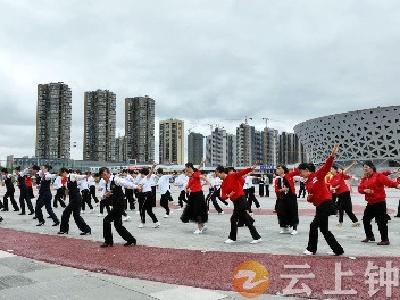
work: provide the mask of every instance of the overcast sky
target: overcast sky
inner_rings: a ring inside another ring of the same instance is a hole
[[[280,130],[291,131],[294,124],[310,118],[357,109],[379,106],[399,105],[400,75],[400,0],[356,0],[284,0],[192,1],[188,0],[104,1],[78,1],[66,0],[40,1],[0,0],[0,102],[1,106],[0,160],[9,154],[34,156],[35,116],[38,83],[63,81],[71,87],[73,96],[73,116],[72,141],[78,142],[78,147],[72,150],[73,158],[82,158],[83,93],[88,90],[109,89],[117,94],[117,132],[123,133],[124,98],[148,94],[156,100],[156,119],[173,117],[185,119],[186,127],[207,134],[209,130],[206,123],[218,124],[233,132],[234,128],[246,115],[254,118],[249,122],[260,129],[264,126],[263,117],[270,117],[270,125]]]

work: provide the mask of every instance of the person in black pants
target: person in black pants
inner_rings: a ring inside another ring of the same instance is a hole
[[[247,176],[245,180],[246,181],[248,181],[248,187],[249,185],[248,194],[248,202],[249,212],[252,213],[252,203],[254,202],[256,206],[256,208],[260,208],[260,205],[258,200],[255,195],[255,187],[252,183],[252,178],[251,176]]]
[[[85,204],[87,204],[91,212],[93,212],[93,207],[91,203],[91,197],[89,187],[89,172],[85,172],[85,173],[84,177],[80,180],[80,188],[82,196],[82,210],[84,213],[85,209]]]
[[[43,206],[45,207],[49,215],[53,221],[53,225],[51,226],[56,226],[60,225],[59,219],[53,211],[52,208],[52,196],[50,188],[51,183],[51,179],[55,177],[47,172],[52,168],[46,164],[38,173],[41,178],[39,192],[39,196],[36,202],[35,211],[35,215],[39,222],[36,226],[44,226],[45,222],[42,211]]]
[[[264,197],[265,193],[265,183],[264,176],[261,176],[258,183],[259,185],[259,195],[260,197]]]
[[[34,211],[30,196],[27,187],[25,183],[25,177],[28,170],[27,169],[21,172],[19,167],[16,168],[17,176],[17,180],[20,191],[19,201],[21,210],[22,212],[18,215],[24,215],[26,214],[25,205],[25,201],[27,206],[30,211],[29,215],[33,215]]]
[[[112,205],[112,209],[110,210],[108,214],[103,220],[103,235],[105,242],[100,246],[103,248],[112,247],[114,243],[111,228],[111,222],[114,222],[114,226],[117,232],[126,242],[124,246],[136,245],[136,240],[130,232],[124,227],[122,222],[122,218],[124,211],[124,198],[123,187],[137,188],[139,187],[130,182],[126,181],[126,180],[115,175],[111,175],[109,169],[105,167],[102,167],[99,172],[99,176],[102,177],[105,182],[105,193],[103,196],[105,201],[107,201]]]
[[[7,211],[9,210],[8,203],[8,199],[10,199],[11,204],[12,204],[15,211],[18,211],[19,209],[14,197],[15,192],[15,188],[11,177],[8,173],[8,171],[5,167],[1,170],[3,178],[4,179],[7,191],[3,198],[3,206],[2,211]]]
[[[53,202],[53,207],[57,208],[58,206],[58,202],[60,202],[60,206],[64,208],[66,207],[66,205],[64,199],[66,192],[65,186],[63,184],[64,177],[59,173],[54,183],[54,187],[55,187],[57,191]]]
[[[125,191],[125,195],[127,200],[129,204],[129,209],[131,210],[135,210],[135,204],[134,189],[126,188]],[[134,177],[131,175],[134,175],[134,170],[127,170],[127,174],[126,179],[127,180],[133,183],[134,183]]]
[[[373,232],[371,222],[374,217],[381,235],[381,241],[376,244],[379,245],[390,245],[388,233],[388,216],[386,210],[386,198],[385,187],[400,189],[400,184],[396,181],[391,180],[385,174],[377,172],[375,166],[372,161],[365,161],[363,167],[364,171],[364,175],[361,179],[358,188],[359,193],[365,195],[365,200],[368,202],[364,212],[363,222],[366,238],[362,242],[366,243],[375,241],[374,233]]]
[[[262,241],[260,236],[256,228],[253,224],[254,221],[251,217],[247,211],[247,202],[244,196],[243,185],[243,175],[250,173],[253,170],[249,168],[239,172],[233,172],[228,175],[228,169],[222,166],[218,166],[216,169],[216,174],[223,182],[221,186],[221,190],[222,198],[226,199],[230,198],[233,203],[234,207],[233,213],[230,220],[231,222],[231,229],[228,238],[225,242],[227,244],[233,244],[236,240],[237,230],[238,226],[238,222],[241,222],[248,227],[251,235],[253,239],[250,244],[256,244]]]
[[[270,194],[269,188],[270,184],[270,180],[268,174],[267,177],[266,175],[264,179],[265,183],[265,197],[269,198]]]
[[[305,182],[303,182],[302,178],[300,181],[300,186],[298,194],[298,197],[296,198],[300,198],[302,197],[304,199],[306,195],[306,191]]]
[[[140,183],[141,189],[138,200],[139,200],[139,210],[141,219],[141,223],[139,224],[139,228],[143,228],[145,223],[145,216],[146,212],[151,218],[155,228],[158,228],[160,225],[156,216],[153,211],[153,202],[152,185],[154,181],[152,177],[155,167],[154,164],[151,169],[147,168],[142,168],[140,171],[140,175],[141,179]]]
[[[77,187],[77,179],[83,179],[82,175],[73,174],[73,171],[62,168],[60,171],[61,176],[68,177],[67,185],[69,200],[68,204],[65,208],[61,218],[61,222],[59,234],[69,234],[69,220],[72,213],[74,218],[75,223],[80,231],[81,231],[81,235],[91,234],[91,230],[90,226],[86,224],[80,213],[81,213],[81,208],[82,202],[81,195]]]
[[[303,253],[306,255],[315,255],[317,250],[318,242],[318,230],[322,233],[327,243],[333,251],[333,255],[340,256],[344,254],[344,250],[340,244],[336,239],[328,227],[328,218],[336,212],[332,200],[331,192],[329,191],[324,179],[327,174],[331,169],[335,157],[339,149],[339,145],[337,143],[333,148],[331,154],[327,159],[324,165],[316,171],[315,164],[304,163],[300,164],[298,168],[299,169],[298,173],[306,180],[306,187],[308,194],[307,201],[312,203],[316,208],[315,216],[310,225],[309,237],[307,249]]]
[[[96,193],[95,180],[91,172],[87,172],[89,173],[88,181],[89,183],[89,187],[90,195],[95,203],[99,203],[99,201],[97,197],[96,198]]]

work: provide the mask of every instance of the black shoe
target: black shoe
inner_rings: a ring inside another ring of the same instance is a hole
[[[34,215],[34,211],[32,211],[27,215]]]
[[[42,226],[46,223],[44,222],[40,222],[35,226],[39,226],[37,227]]]
[[[0,223],[4,220],[2,219],[4,218],[0,217]]]
[[[53,217],[49,216],[48,215],[47,219],[51,219]]]
[[[375,238],[367,238],[363,240],[360,242],[366,243],[371,242],[375,242]]]
[[[395,215],[397,216],[393,216],[396,218],[400,218],[400,215]]]
[[[113,247],[113,244],[104,243],[99,246],[102,248]]]
[[[36,215],[35,217],[34,215],[33,219],[37,219]]]
[[[26,213],[20,213],[17,215],[26,215]]]
[[[91,235],[91,231],[87,231],[89,232],[83,232],[79,234],[83,236],[86,235]]]
[[[379,245],[390,245],[390,241],[388,240],[384,241],[382,241],[376,244]]]
[[[55,227],[60,225],[60,222],[58,221],[56,222],[54,222],[52,226]]]
[[[9,211],[9,209],[7,209],[3,208],[3,209],[0,210],[2,211]]]
[[[131,245],[135,246],[136,245],[136,241],[134,238],[133,240],[125,243],[124,246],[126,247],[133,246]]]
[[[68,234],[68,230],[67,232],[59,231],[57,234],[61,235]]]
[[[14,209],[14,211],[19,211],[19,209]]]

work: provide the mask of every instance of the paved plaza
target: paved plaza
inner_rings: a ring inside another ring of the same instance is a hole
[[[303,199],[298,200],[300,217],[299,234],[295,236],[279,234],[276,216],[273,212],[275,198],[260,198],[261,209],[253,209],[257,227],[264,242],[254,245],[249,244],[251,237],[247,228],[239,228],[238,242],[230,246],[223,243],[229,233],[229,220],[232,209],[221,204],[225,211],[225,215],[219,215],[212,209],[210,214],[207,234],[193,235],[194,224],[182,224],[179,219],[181,212],[173,205],[173,212],[169,218],[162,218],[165,214],[163,208],[157,207],[155,212],[161,223],[161,228],[153,228],[148,219],[145,228],[138,228],[140,216],[131,211],[127,213],[133,218],[124,225],[133,233],[138,243],[138,247],[124,248],[120,244],[111,249],[98,249],[102,238],[102,218],[98,217],[99,209],[96,205],[94,212],[82,215],[92,229],[92,235],[81,237],[72,217],[70,221],[70,234],[66,236],[57,236],[58,227],[51,227],[52,219],[47,219],[44,227],[35,227],[36,221],[29,216],[19,216],[14,212],[0,212],[4,219],[0,229],[0,251],[0,287],[2,299],[26,299],[31,295],[38,295],[32,299],[89,299],[109,295],[119,299],[178,299],[182,298],[203,299],[241,299],[241,295],[232,291],[231,281],[234,269],[247,260],[257,260],[269,270],[270,285],[266,299],[280,294],[290,281],[281,277],[286,271],[286,265],[308,266],[315,275],[315,282],[308,281],[312,290],[310,298],[338,298],[325,295],[324,290],[335,288],[335,263],[340,262],[344,271],[351,269],[355,278],[343,281],[343,289],[351,282],[358,288],[357,299],[367,299],[368,286],[364,284],[364,274],[369,260],[383,267],[387,261],[392,261],[397,268],[400,264],[398,256],[400,252],[400,219],[393,217],[389,224],[391,246],[378,246],[374,243],[366,245],[360,242],[364,237],[363,227],[352,227],[349,218],[345,216],[343,228],[336,227],[338,220],[336,216],[330,216],[330,228],[344,248],[345,256],[338,258],[327,256],[329,249],[321,235],[317,257],[305,257],[301,255],[307,244],[308,228],[315,208]],[[388,190],[388,212],[392,216],[396,213],[400,192]],[[365,201],[356,192],[353,196],[353,209],[361,221]],[[60,218],[63,208],[59,208],[54,210]],[[121,239],[115,233],[115,243],[123,243]],[[380,236],[374,223],[374,229],[377,240]],[[393,295],[399,295],[399,289],[393,288]],[[2,186],[1,195],[5,192]],[[178,198],[175,191],[173,197]]]

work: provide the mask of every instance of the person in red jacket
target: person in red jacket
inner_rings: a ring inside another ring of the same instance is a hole
[[[317,171],[314,165],[305,163],[300,164],[298,168],[302,177],[307,179],[306,184],[308,195],[307,201],[313,203],[316,208],[316,213],[314,218],[310,225],[309,239],[307,248],[303,253],[306,255],[315,255],[317,250],[318,238],[318,229],[320,230],[329,246],[331,247],[334,255],[338,256],[343,255],[344,252],[342,247],[328,228],[328,218],[335,213],[335,208],[332,199],[332,193],[329,191],[325,182],[325,177],[331,169],[335,157],[339,149],[339,145],[335,145],[330,156],[327,159],[324,165]]]
[[[224,243],[231,244],[236,241],[237,228],[237,224],[239,220],[245,224],[249,229],[253,239],[250,244],[256,244],[262,241],[260,236],[253,224],[253,220],[249,214],[247,210],[248,209],[244,191],[243,188],[243,176],[247,174],[251,173],[254,168],[250,168],[237,172],[232,172],[228,174],[229,170],[222,166],[218,166],[215,171],[216,176],[223,180],[221,187],[221,199],[229,199],[233,202],[234,208],[233,213],[230,220],[231,222],[231,230],[227,240]]]
[[[339,222],[338,226],[341,227],[343,222],[344,211],[348,215],[354,225],[351,226],[356,227],[360,226],[358,219],[354,214],[352,210],[352,204],[350,191],[349,187],[345,181],[351,178],[347,173],[356,163],[352,163],[351,165],[343,170],[339,171],[338,167],[334,165],[331,170],[332,175],[331,182],[331,190],[333,194],[335,194],[338,200],[339,218]]]
[[[379,245],[390,245],[388,234],[388,230],[386,208],[386,198],[385,187],[395,188],[400,189],[400,185],[397,181],[393,181],[384,174],[376,172],[376,168],[372,161],[366,161],[364,164],[364,176],[360,181],[358,189],[359,193],[364,194],[367,205],[364,211],[363,221],[366,238],[362,242],[366,243],[372,241],[376,241],[372,229],[371,221],[375,218],[381,237],[381,242],[377,243]]]
[[[186,187],[186,192],[189,193],[189,196],[187,204],[182,214],[181,219],[182,223],[187,223],[190,221],[194,222],[198,224],[198,229],[194,231],[194,234],[201,234],[207,232],[207,227],[205,224],[208,220],[208,210],[207,205],[202,189],[202,181],[201,167],[204,163],[203,161],[198,169],[194,167],[192,163],[185,164],[185,172],[189,177],[189,181]]]

